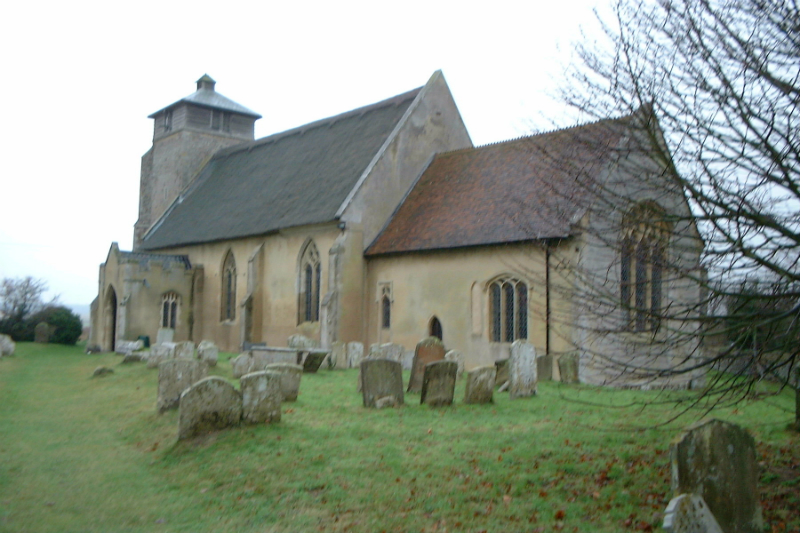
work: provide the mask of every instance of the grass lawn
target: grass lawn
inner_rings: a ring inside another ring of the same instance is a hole
[[[120,366],[120,355],[87,355],[77,348],[18,343],[16,356],[0,359],[0,532],[308,532],[312,531],[409,532],[653,531],[658,529],[669,497],[668,446],[681,428],[702,416],[697,411],[663,426],[653,427],[673,413],[663,406],[639,404],[664,399],[666,393],[622,391],[540,382],[539,397],[509,401],[507,393],[496,393],[494,406],[462,405],[463,383],[457,388],[457,405],[437,410],[419,405],[419,395],[407,395],[405,407],[378,411],[364,409],[356,389],[356,370],[325,371],[303,376],[299,400],[283,405],[283,419],[278,425],[237,428],[187,442],[176,443],[178,412],[156,414],[157,371],[140,364]],[[788,392],[765,401],[715,411],[710,415],[746,426],[757,440],[762,468],[761,485],[765,519],[771,531],[800,531],[800,435],[785,429],[793,419],[794,396]],[[230,379],[229,353],[211,373]],[[114,375],[90,379],[95,366],[113,366]]]

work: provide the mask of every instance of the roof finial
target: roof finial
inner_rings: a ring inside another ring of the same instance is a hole
[[[208,75],[209,74],[204,74],[201,78],[197,80],[197,91],[206,89],[211,91],[215,91],[215,84],[216,84],[215,80]]]

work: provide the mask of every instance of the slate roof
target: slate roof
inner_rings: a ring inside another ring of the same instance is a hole
[[[153,261],[161,262],[166,267],[172,263],[176,263],[188,270],[191,269],[191,263],[187,255],[162,254],[139,252],[119,251],[120,259],[122,261],[129,261],[136,262],[143,264]]]
[[[364,253],[368,256],[570,237],[573,232],[573,224],[579,220],[587,206],[590,190],[607,165],[626,129],[626,118],[604,121],[485,146],[444,153],[436,156],[382,231]]]
[[[144,238],[142,248],[148,250],[265,234],[289,227],[334,221],[338,209],[419,93],[420,88],[368,106],[255,141],[224,150],[215,155],[200,173],[191,186],[178,198]]]
[[[197,82],[205,81],[209,82],[204,87],[200,88],[195,92],[149,115],[148,118],[154,118],[160,113],[168,109],[173,108],[182,103],[190,103],[204,107],[223,110],[253,117],[257,119],[263,118],[261,115],[230,99],[215,91],[214,87],[215,81],[206,74]]]

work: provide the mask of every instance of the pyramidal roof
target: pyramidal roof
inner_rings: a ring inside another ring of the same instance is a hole
[[[197,91],[151,114],[148,118],[153,118],[164,111],[175,107],[183,103],[189,103],[200,106],[232,112],[253,117],[258,119],[263,117],[244,106],[233,101],[219,93],[215,89],[216,82],[208,74],[204,74],[201,78],[197,80]]]
[[[338,210],[405,115],[420,92],[419,88],[382,101],[258,140],[241,144],[218,152],[206,165],[188,188],[181,194],[144,238],[141,249],[152,250],[266,234],[290,227],[335,221]]]

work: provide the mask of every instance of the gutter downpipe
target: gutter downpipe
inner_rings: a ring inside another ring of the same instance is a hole
[[[550,286],[550,248],[549,243],[545,243],[545,276],[546,304],[546,350],[545,355],[550,355],[551,351],[551,309]]]

